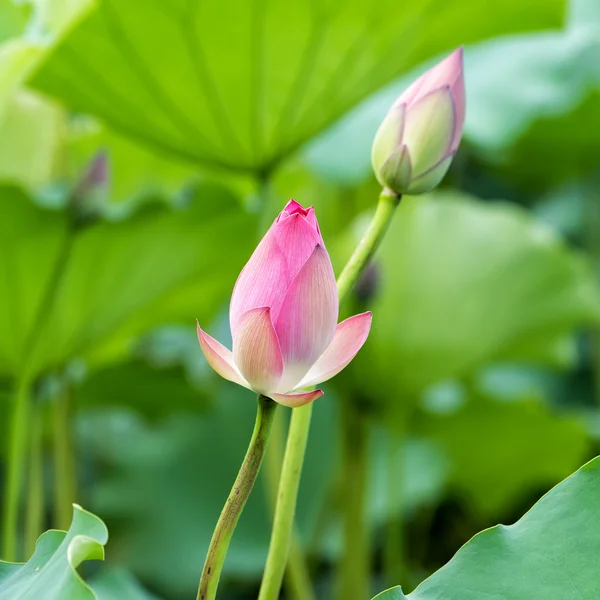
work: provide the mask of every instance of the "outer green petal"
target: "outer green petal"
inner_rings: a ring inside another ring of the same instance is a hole
[[[428,171],[448,155],[453,138],[456,124],[454,102],[449,87],[445,86],[425,96],[408,109],[402,141],[410,150],[413,172],[416,178]]]
[[[429,192],[439,184],[445,175],[452,161],[454,155],[452,154],[438,163],[437,165],[412,181],[406,193],[413,195]]]
[[[378,174],[392,153],[396,151],[401,143],[404,127],[406,108],[404,104],[392,107],[382,122],[374,138],[372,149],[372,163],[375,173]]]
[[[411,161],[411,156],[407,147],[402,145],[393,152],[384,163],[380,171],[377,175],[379,181],[382,185],[399,194],[407,193],[410,186],[412,173],[413,171]]]

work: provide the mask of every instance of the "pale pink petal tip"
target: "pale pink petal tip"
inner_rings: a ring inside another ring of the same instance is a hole
[[[207,361],[212,368],[222,377],[228,380],[248,388],[249,386],[235,365],[231,351],[224,346],[201,329],[197,322],[197,333],[200,346]]]
[[[366,312],[346,319],[337,326],[333,340],[297,387],[307,387],[324,382],[336,375],[348,365],[364,344],[369,334],[372,320],[372,312]]]
[[[293,408],[303,406],[312,402],[323,395],[323,390],[314,390],[314,391],[298,393],[284,394],[266,394],[272,399],[280,404]]]

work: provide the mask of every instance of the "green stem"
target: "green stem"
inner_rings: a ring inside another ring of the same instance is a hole
[[[336,590],[336,597],[340,600],[363,600],[370,597],[370,542],[366,518],[366,498],[368,471],[368,421],[353,400],[343,407],[342,418],[342,458],[344,478],[344,525],[342,558],[339,566]]]
[[[41,406],[32,406],[30,441],[29,476],[27,499],[27,508],[25,526],[25,556],[31,556],[35,549],[36,541],[43,531],[44,519],[44,489],[43,456],[43,410]]]
[[[68,261],[73,240],[71,225],[69,227],[53,268],[49,283],[39,304],[34,322],[25,341],[22,363],[25,367],[18,380],[16,394],[10,424],[7,476],[3,522],[4,539],[3,548],[4,560],[13,561],[17,558],[17,537],[23,466],[27,450],[27,442],[29,411],[29,393],[33,376],[28,370],[35,361],[36,344],[46,323],[45,319],[54,306],[60,282]]]
[[[269,398],[259,395],[256,421],[249,446],[234,484],[224,506],[214,531],[210,544],[200,580],[197,596],[197,600],[211,600],[215,599],[220,576],[227,552],[234,530],[256,480],[265,452],[276,409],[276,403]]]
[[[315,600],[308,564],[299,537],[298,533],[295,529],[292,534],[289,558],[285,573],[285,582],[287,595],[295,600]],[[276,507],[278,491],[285,446],[284,412],[278,411],[272,428],[268,450],[265,459],[265,468],[268,500],[273,519]]]
[[[293,409],[280,484],[274,526],[271,536],[269,552],[259,596],[259,600],[277,600],[288,558],[300,478],[310,425],[311,406]],[[396,208],[401,200],[399,196],[391,195],[384,191],[380,196],[376,211],[368,229],[343,270],[338,280],[338,293],[340,305],[346,300],[381,242],[390,224]]]
[[[278,532],[278,535],[272,535],[265,569],[259,595],[259,600],[274,599],[278,597],[285,571],[294,528],[294,518],[299,484],[312,414],[312,404],[293,409],[292,414],[280,480],[273,527],[273,532]]]
[[[72,435],[71,402],[71,396],[66,383],[63,388],[55,398],[52,407],[52,416],[54,455],[54,525],[57,529],[68,530],[70,526],[73,511],[72,506],[76,499],[76,483],[75,460]]]
[[[7,471],[3,526],[4,537],[3,542],[3,554],[4,560],[12,562],[17,559],[17,536],[19,516],[19,509],[24,466],[27,449],[27,431],[29,415],[29,392],[30,382],[28,377],[21,377],[18,382],[13,402],[10,430],[10,437],[7,464]]]
[[[358,281],[362,273],[380,244],[390,224],[396,208],[400,201],[400,196],[390,195],[384,191],[380,196],[376,211],[368,228],[339,277],[338,282],[338,292],[340,305],[343,304]]]

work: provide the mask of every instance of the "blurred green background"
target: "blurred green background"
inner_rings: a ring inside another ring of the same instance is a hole
[[[400,582],[406,592],[447,561],[477,531],[499,522],[512,523],[551,487],[599,452],[600,356],[597,351],[600,296],[600,4],[595,0],[414,1],[220,0],[34,0],[25,3],[0,0],[0,429],[0,495],[6,504],[16,443],[27,455],[18,464],[20,559],[29,555],[37,535],[49,527],[68,528],[73,500],[105,519],[110,532],[105,563],[84,569],[100,600],[177,600],[193,597],[210,535],[249,440],[255,407],[252,393],[220,379],[208,368],[195,339],[195,318],[220,340],[228,339],[227,305],[235,278],[271,221],[290,197],[315,208],[337,273],[349,257],[380,192],[370,169],[370,143],[381,118],[408,82],[445,53],[464,43],[467,115],[463,144],[439,192],[426,197],[404,198],[389,234],[346,311],[374,310],[372,336],[351,366],[325,386],[326,395],[316,402],[298,508],[295,572],[311,582],[315,597],[292,578],[285,598],[367,597],[340,592],[355,560],[370,567],[372,592]],[[242,517],[225,566],[221,597],[231,600],[255,598],[268,545],[273,493],[289,410],[281,408],[265,469]]]

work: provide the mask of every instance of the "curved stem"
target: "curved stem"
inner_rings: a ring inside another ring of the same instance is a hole
[[[27,450],[27,431],[29,416],[29,403],[30,383],[29,378],[22,376],[18,382],[13,402],[12,413],[10,427],[9,450],[7,465],[7,474],[3,523],[4,538],[3,549],[3,559],[13,563],[17,558],[17,537],[19,510],[23,473],[24,461]]]
[[[265,569],[258,599],[263,600],[278,597],[285,571],[294,528],[294,519],[297,495],[312,414],[312,403],[304,406],[293,409],[279,485],[279,489],[273,527],[273,531],[278,533],[272,535]]]
[[[380,196],[376,211],[368,228],[339,277],[338,282],[338,293],[340,305],[345,302],[375,252],[379,246],[390,224],[396,208],[400,202],[401,196],[390,195],[384,191]]]
[[[297,496],[312,412],[311,405],[293,409],[280,483],[274,525],[271,536],[269,552],[258,600],[277,600],[281,586],[288,557],[293,526]],[[380,196],[376,211],[365,234],[338,278],[338,293],[340,305],[346,300],[384,237],[401,198],[384,191]]]
[[[256,421],[250,443],[236,479],[219,518],[211,540],[200,580],[197,596],[197,600],[211,600],[215,599],[220,576],[227,552],[234,530],[256,480],[264,455],[277,404],[269,398],[259,395]]]

